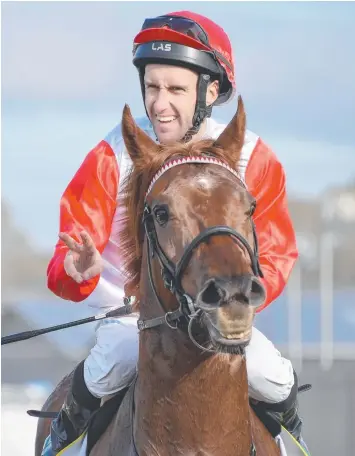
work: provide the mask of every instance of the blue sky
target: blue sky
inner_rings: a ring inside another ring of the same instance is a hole
[[[123,105],[128,103],[136,117],[144,114],[136,70],[131,63],[132,40],[146,17],[187,8],[208,16],[220,24],[230,36],[235,53],[237,85],[246,103],[249,128],[261,136],[273,147],[285,166],[290,193],[305,196],[317,195],[328,186],[344,182],[355,175],[355,4],[346,2],[272,2],[168,2],[37,2],[2,2],[2,196],[11,205],[17,225],[25,230],[33,243],[42,249],[51,249],[56,240],[58,228],[58,205],[61,193],[89,150],[120,121]],[[226,108],[217,108],[213,116],[227,122],[236,108],[232,101]]]

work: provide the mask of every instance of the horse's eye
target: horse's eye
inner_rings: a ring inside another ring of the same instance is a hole
[[[160,226],[164,226],[168,223],[169,219],[169,214],[167,206],[156,206],[154,209],[154,215],[157,222]]]
[[[254,214],[256,207],[256,200],[254,199],[251,203],[249,210],[248,210],[246,215],[249,217],[250,217]]]

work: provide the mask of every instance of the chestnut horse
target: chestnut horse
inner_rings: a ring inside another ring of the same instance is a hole
[[[249,406],[245,348],[250,340],[255,311],[265,300],[265,291],[259,279],[262,275],[258,259],[257,239],[252,218],[256,203],[247,190],[242,178],[240,161],[245,132],[245,115],[243,103],[239,96],[237,113],[217,140],[204,140],[170,146],[158,145],[136,125],[126,105],[123,113],[122,126],[123,138],[134,167],[125,182],[122,203],[126,211],[122,240],[130,293],[135,295],[140,337],[137,379],[131,387],[133,410],[125,399],[109,426],[90,452],[90,456],[133,455],[146,456],[207,455],[230,456],[266,456],[281,455],[277,444]],[[126,417],[122,411],[129,408],[130,412]],[[38,434],[37,443],[46,437]],[[52,405],[48,400],[46,410]],[[48,428],[48,423],[40,425]]]

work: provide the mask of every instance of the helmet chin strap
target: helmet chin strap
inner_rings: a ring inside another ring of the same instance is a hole
[[[199,76],[197,88],[197,99],[196,103],[194,116],[192,120],[193,127],[189,129],[181,140],[181,141],[185,143],[191,140],[194,135],[198,133],[201,126],[205,118],[207,118],[211,116],[213,104],[206,106],[206,100],[207,90],[208,86],[211,81],[210,75],[204,74],[200,74]]]

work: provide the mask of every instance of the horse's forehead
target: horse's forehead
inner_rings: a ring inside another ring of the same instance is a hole
[[[166,194],[174,197],[174,200],[178,192],[180,196],[184,198],[197,197],[197,196],[204,197],[203,195],[209,195],[209,196],[217,190],[221,183],[220,176],[213,172],[212,173],[205,169],[198,169],[182,169],[173,175],[167,173],[166,180]]]
[[[176,182],[180,179],[186,180],[193,187],[205,188],[206,189],[212,188],[221,183],[221,179],[231,182],[231,177],[230,172],[222,167],[216,165],[212,166],[183,166],[179,169],[172,169],[168,171],[168,179],[171,183]]]
[[[230,171],[221,166],[209,166],[208,164],[204,166],[177,166],[167,170],[164,173],[157,181],[152,190],[154,197],[159,199],[159,195],[167,197],[168,199],[182,204],[182,200],[188,199],[204,198],[213,196],[219,200],[222,205],[226,198],[229,202],[246,190],[241,181],[238,181],[237,177],[232,175]]]
[[[197,175],[195,178],[195,183],[201,188],[207,190],[209,190],[215,187],[215,182],[210,176],[202,175]]]

